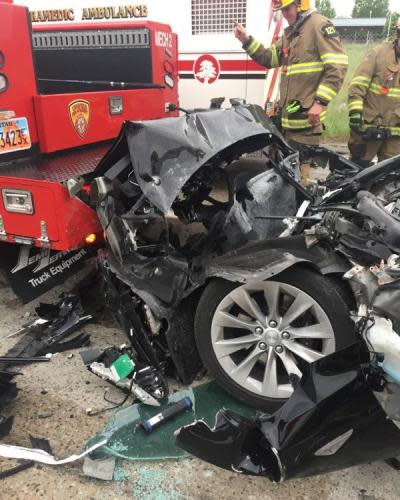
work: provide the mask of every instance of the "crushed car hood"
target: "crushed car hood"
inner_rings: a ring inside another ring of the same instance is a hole
[[[196,113],[191,113],[180,117],[138,122],[126,122],[117,141],[93,173],[93,177],[103,176],[116,161],[125,154],[126,143],[128,145],[130,158],[138,184],[148,200],[164,213],[168,212],[174,200],[187,180],[200,168],[208,162],[218,158],[218,154],[224,151],[224,160],[229,161],[245,153],[253,152],[266,146],[273,135],[291,151],[279,132],[259,106],[249,105]]]

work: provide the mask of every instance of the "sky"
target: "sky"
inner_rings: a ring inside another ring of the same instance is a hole
[[[354,4],[354,0],[331,0],[331,5],[335,8],[337,16],[346,16],[350,17]],[[390,9],[394,11],[400,11],[400,0],[389,0]]]

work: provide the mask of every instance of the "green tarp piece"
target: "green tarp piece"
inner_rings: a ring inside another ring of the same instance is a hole
[[[102,432],[90,439],[86,446],[91,446],[104,438],[108,438],[107,444],[95,451],[91,458],[99,458],[110,455],[130,460],[148,460],[175,459],[188,456],[187,452],[175,446],[174,432],[179,428],[196,420],[204,420],[209,425],[214,426],[216,413],[222,408],[230,409],[245,417],[250,417],[255,414],[255,410],[241,403],[230,396],[213,381],[196,387],[176,392],[163,401],[159,407],[154,407],[142,404],[136,404],[116,411]],[[185,397],[189,397],[193,404],[193,410],[185,412],[162,424],[151,433],[147,434],[139,425],[140,422],[157,414],[170,404],[179,401]]]

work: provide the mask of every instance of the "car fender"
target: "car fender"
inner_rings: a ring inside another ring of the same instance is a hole
[[[207,278],[222,278],[230,281],[244,283],[256,280],[266,280],[296,265],[303,264],[311,267],[317,272],[323,275],[344,274],[351,266],[347,261],[328,247],[316,245],[308,249],[303,236],[292,237],[269,240],[246,246],[240,249],[221,256],[214,259],[206,265],[205,272]]]

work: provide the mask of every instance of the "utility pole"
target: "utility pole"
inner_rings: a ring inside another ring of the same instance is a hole
[[[389,20],[388,25],[386,39],[387,42],[389,39],[390,33],[392,21],[393,12],[390,12]]]

